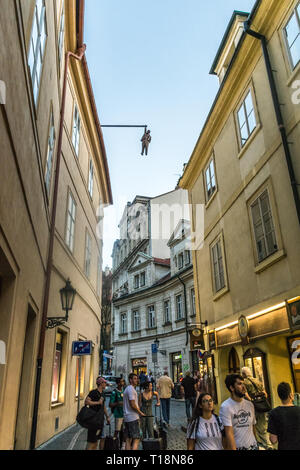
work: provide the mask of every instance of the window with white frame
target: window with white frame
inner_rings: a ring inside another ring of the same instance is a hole
[[[85,273],[88,278],[90,278],[91,270],[91,266],[92,246],[92,240],[90,235],[87,230],[86,232],[85,247]]]
[[[218,239],[218,240],[211,248],[212,263],[213,271],[214,282],[215,292],[218,292],[224,288],[226,284],[225,283],[224,264],[222,246],[221,238]]]
[[[69,192],[68,205],[67,213],[66,232],[66,244],[73,253],[74,245],[75,222],[76,214],[76,204],[71,192]]]
[[[93,197],[93,193],[94,177],[94,171],[93,162],[91,158],[89,164],[89,169],[88,186],[88,190],[91,197],[91,198]]]
[[[145,272],[142,272],[140,275],[140,286],[143,287],[145,286]]]
[[[46,161],[45,178],[45,184],[48,196],[49,198],[50,193],[51,179],[52,175],[53,159],[54,155],[55,139],[55,129],[53,112],[51,109],[50,126],[48,141],[47,157]]]
[[[195,297],[195,289],[193,289],[195,288],[191,289],[191,301],[192,311],[192,315],[195,316],[196,314]]]
[[[176,295],[176,312],[177,320],[179,320],[183,319],[183,308],[182,299],[182,295],[178,295],[177,297]]]
[[[62,3],[61,17],[60,21],[59,36],[58,47],[59,63],[61,63],[62,56],[64,48],[64,44],[65,28],[65,17],[64,0]]]
[[[137,289],[140,287],[139,282],[139,275],[135,275],[134,278],[134,288]]]
[[[300,60],[300,2],[298,4],[284,29],[285,38],[289,54],[292,67],[294,69]]]
[[[206,168],[205,173],[205,178],[206,196],[207,202],[208,202],[216,190],[216,181],[215,170],[214,159],[212,158]]]
[[[41,76],[44,58],[46,39],[47,35],[46,16],[46,11],[45,0],[36,0],[30,42],[28,59],[28,63],[30,70],[34,100],[36,104],[38,96],[40,86]]]
[[[133,313],[133,331],[135,331],[135,332],[140,330],[140,315],[138,310],[134,310]]]
[[[168,300],[164,302],[164,316],[165,322],[166,324],[171,322],[171,317],[170,304],[170,300]]]
[[[178,256],[178,268],[181,269],[182,269],[184,264],[184,260],[183,253],[180,253]]]
[[[191,260],[190,256],[190,252],[191,251],[187,250],[185,252],[185,264],[188,265],[190,264]]]
[[[257,123],[256,122],[255,111],[251,91],[250,89],[238,111],[238,121],[240,134],[241,146],[243,147],[256,127]]]
[[[258,262],[260,262],[278,250],[278,249],[272,215],[268,190],[266,189],[251,205],[251,211],[257,254]]]
[[[79,153],[80,129],[81,125],[81,122],[80,117],[77,105],[75,105],[74,116],[73,122],[73,126],[72,141],[77,157]]]
[[[148,328],[155,328],[156,324],[155,319],[155,310],[154,306],[150,306],[149,308],[148,306]]]
[[[122,313],[120,319],[120,328],[121,326],[120,330],[121,334],[126,334],[127,332],[127,315],[126,313]]]

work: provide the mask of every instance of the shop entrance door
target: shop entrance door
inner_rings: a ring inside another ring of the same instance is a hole
[[[172,379],[174,383],[179,383],[181,377],[182,371],[182,357],[181,352],[177,352],[179,353],[172,354]]]

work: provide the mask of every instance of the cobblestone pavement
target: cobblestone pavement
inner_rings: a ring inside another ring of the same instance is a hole
[[[186,426],[185,404],[183,400],[176,400],[172,399],[171,403],[170,418],[170,426],[168,432],[168,450],[186,450],[186,434],[181,430],[181,426]],[[39,448],[39,450],[86,450],[87,431],[78,425],[74,425]]]

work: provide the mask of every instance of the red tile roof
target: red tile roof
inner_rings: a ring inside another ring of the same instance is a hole
[[[157,264],[159,264],[170,267],[170,258],[168,259],[152,258],[154,259],[154,263]]]

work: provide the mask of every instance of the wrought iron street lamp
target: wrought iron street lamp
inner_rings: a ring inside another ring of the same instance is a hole
[[[60,289],[60,294],[61,300],[62,310],[66,312],[65,317],[53,317],[47,318],[47,322],[46,329],[52,329],[65,323],[68,321],[68,313],[72,310],[76,293],[76,290],[72,287],[70,279],[68,279],[64,288]]]

